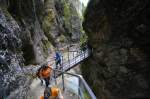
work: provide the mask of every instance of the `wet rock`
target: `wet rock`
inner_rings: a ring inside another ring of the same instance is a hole
[[[149,53],[150,47],[150,39],[149,41],[150,36],[149,31],[150,33],[150,26],[149,22],[150,20],[148,17],[150,13],[150,7],[148,6],[150,3],[148,0],[139,1],[141,0],[128,0],[122,1],[118,0],[114,2],[113,0],[91,0],[85,13],[85,21],[83,22],[83,26],[87,33],[89,38],[89,44],[93,47],[94,51],[93,55],[87,62],[83,64],[82,69],[83,74],[85,78],[86,78],[96,94],[98,98],[108,97],[108,99],[120,99],[138,97],[150,97],[150,86],[149,88],[150,79],[149,81],[150,76],[149,69],[150,71],[149,63],[150,51]],[[94,69],[96,73],[90,74]],[[99,77],[98,74],[102,74]],[[96,82],[102,82],[100,83],[95,83]],[[93,69],[88,69],[91,67]],[[102,87],[96,87],[101,86]],[[93,77],[90,76],[95,76]]]
[[[30,80],[26,74],[30,73],[31,74],[36,72],[37,68],[33,69],[23,67],[26,65],[35,64],[40,64],[46,61],[49,54],[53,53],[54,49],[54,45],[58,47],[66,46],[70,40],[70,42],[75,42],[79,41],[79,35],[81,32],[81,21],[79,13],[81,13],[82,7],[81,3],[77,0],[76,1],[68,0],[13,0],[0,0],[0,88],[1,86],[0,93],[0,99],[6,98],[7,97],[11,99],[26,99],[28,91],[28,85],[30,84]],[[65,20],[64,12],[65,14],[64,5],[65,3],[69,4],[67,9],[71,12],[67,13],[69,18]],[[81,4],[77,7],[75,6]],[[72,36],[69,35],[72,34]]]
[[[21,67],[23,64],[23,60],[22,53],[20,49],[21,49],[21,45],[20,32],[20,28],[16,21],[14,20],[6,9],[1,9],[0,7],[0,17],[1,15],[0,22],[0,42],[1,40],[0,47],[0,82],[0,88],[1,86],[0,93],[0,98],[5,98],[11,94],[11,92],[18,88],[20,89],[19,87],[21,85],[25,87],[27,85],[23,85],[23,82],[26,82],[27,79],[26,78],[23,74],[21,76],[21,74],[19,75],[18,73],[22,73]],[[19,91],[21,92],[17,94],[20,95],[22,91]],[[24,90],[24,88],[20,88],[22,89],[20,90]],[[26,93],[25,95],[27,95]]]
[[[128,71],[126,67],[120,67],[120,72],[124,73],[128,73]]]

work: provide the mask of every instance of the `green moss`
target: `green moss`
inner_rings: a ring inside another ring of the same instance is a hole
[[[71,12],[70,13],[69,3],[64,3],[64,13],[65,21],[67,21],[69,19]]]
[[[48,54],[48,49],[50,48],[51,49],[53,47],[51,43],[47,40],[42,40],[43,44],[43,50],[46,55]]]
[[[76,9],[72,6],[73,5],[68,2],[70,1],[64,1],[64,16],[65,24],[66,26],[71,28],[71,25],[70,20],[72,17],[73,16],[78,16]]]
[[[62,35],[59,37],[59,41],[62,43],[64,43],[66,38],[64,37],[66,36]]]
[[[82,33],[80,37],[80,47],[84,47],[86,43],[88,38],[86,34],[84,33]]]
[[[51,27],[53,26],[55,18],[55,14],[53,9],[48,9],[46,12],[45,16],[43,20],[42,27],[46,36],[48,37],[48,42],[50,42],[54,45],[55,45],[55,41],[54,41],[50,31],[51,31]],[[45,40],[44,43],[44,47],[42,47],[46,49],[47,47],[48,46],[52,44],[48,43],[45,43]],[[47,46],[47,44],[48,44],[48,45]],[[46,47],[45,48],[45,46],[46,46]]]
[[[48,9],[45,16],[43,20],[42,27],[44,31],[44,32],[48,33],[50,31],[53,21],[54,23],[55,16],[54,11],[52,9]]]
[[[84,99],[91,99],[90,96],[86,90],[83,91]]]

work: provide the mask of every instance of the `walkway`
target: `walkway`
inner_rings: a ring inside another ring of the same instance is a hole
[[[56,74],[53,79],[51,82],[51,85],[55,85],[56,83],[55,84],[56,79],[57,81],[57,86],[59,86],[59,88],[63,89],[62,85],[63,86],[65,87],[65,91],[63,92],[62,90],[62,93],[64,97],[64,99],[79,99],[79,95],[81,99],[85,99],[85,95],[89,97],[92,96],[96,97],[95,96],[92,91],[89,87],[85,81],[82,77],[75,74],[70,74],[65,71],[67,71],[81,63],[84,60],[89,57],[90,53],[88,52],[91,50],[87,49],[84,51],[70,51],[70,52],[72,56],[71,57],[68,53],[68,59],[62,57],[62,66],[63,68],[57,72],[53,73]],[[45,86],[46,85],[42,86],[40,84],[40,80],[35,78],[30,86],[30,90],[29,99],[39,99],[40,96],[43,95],[44,90]],[[40,66],[32,67],[24,68],[24,73],[35,73]],[[65,78],[61,78],[60,74],[61,76],[62,72],[60,71],[64,71],[65,74],[61,77],[63,77]],[[55,65],[52,66],[55,68]],[[58,71],[56,70],[54,69],[54,71]],[[55,78],[57,75],[57,79],[56,78]],[[71,89],[70,91],[68,90]],[[89,99],[91,98],[86,98]],[[95,99],[97,98],[92,98]],[[71,76],[68,76],[69,75]],[[74,86],[75,85],[77,86]],[[88,96],[89,95],[91,96]]]
[[[41,87],[41,83],[39,79],[34,79],[31,85],[30,86],[30,91],[28,97],[28,99],[40,99],[40,96],[42,96],[44,92],[45,86],[46,85],[42,85]],[[64,98],[65,99],[78,99],[78,96],[71,92],[67,90],[63,91],[62,90],[62,94]]]
[[[78,53],[77,52],[72,52],[73,54],[74,55],[74,53],[76,53],[76,55],[74,56],[69,60],[68,61],[64,61],[62,62],[62,67],[63,67],[63,69],[65,71],[69,70],[70,69],[82,62],[82,61],[89,57],[89,49],[86,50],[85,51],[80,51]],[[79,53],[79,54],[78,54]]]
[[[62,66],[64,71],[67,71],[72,68],[76,66],[82,62],[84,60],[89,57],[90,53],[89,55],[90,51],[91,50],[87,49],[84,51],[72,51],[68,52],[72,55],[68,55],[68,59],[64,59],[64,57],[62,57]],[[24,73],[26,74],[30,74],[33,73],[31,74],[37,73],[35,72],[39,69],[37,68],[40,68],[42,64],[45,64],[43,63],[40,65],[25,67],[23,69]],[[55,68],[56,67],[55,64],[51,65]],[[48,63],[53,64],[51,62]]]
[[[71,58],[70,54],[68,60],[65,60],[65,62],[62,56],[62,67],[64,67],[60,69],[65,72],[71,69],[79,64],[87,58],[89,57],[89,49],[88,49],[84,51],[72,51],[69,53],[73,55],[72,56]],[[56,73],[55,77],[56,75],[56,77],[61,75],[60,71],[59,73]]]

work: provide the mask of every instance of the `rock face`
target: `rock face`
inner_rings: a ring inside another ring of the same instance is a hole
[[[93,54],[90,59],[85,62],[82,66],[82,72],[85,78],[86,78],[99,99],[127,99],[137,97],[150,97],[150,69],[149,65],[150,49],[149,44],[150,46],[150,39],[149,41],[150,35],[150,16],[149,18],[150,12],[150,0],[123,0],[125,1],[118,0],[112,1],[114,0],[91,0],[86,11],[85,16],[85,20],[83,23],[84,28],[86,31],[89,38],[89,43],[93,48]]]
[[[38,64],[43,62],[54,49],[54,47],[60,47],[68,44],[69,41],[74,42],[79,41],[79,36],[75,36],[81,33],[81,20],[78,11],[75,7],[75,3],[80,3],[79,1],[73,2],[70,0],[0,0],[0,89],[0,99],[6,98],[15,99],[26,99],[28,88],[30,81],[27,76],[24,75],[21,69],[22,66],[32,64]],[[65,10],[69,11],[66,14]]]
[[[47,55],[53,51],[53,46],[55,47],[59,47],[64,46],[69,42],[75,42],[79,41],[80,37],[81,29],[81,15],[79,14],[82,10],[82,5],[79,1],[79,0],[74,1],[66,0],[28,0],[24,1],[14,0],[15,1],[9,0],[0,0],[1,4],[1,7],[6,8],[6,9],[18,24],[20,27],[21,35],[22,45],[23,55],[25,59],[25,64],[31,64],[29,63],[35,64],[43,62],[47,56]],[[76,4],[80,4],[80,7],[76,8]]]
[[[0,44],[0,98],[2,99],[6,98],[9,94],[16,89],[20,90],[18,91],[20,92],[16,92],[20,98],[16,97],[16,99],[21,99],[25,98],[26,94],[27,94],[27,90],[26,89],[28,88],[27,85],[25,85],[30,83],[29,82],[28,78],[24,76],[26,75],[19,75],[18,73],[22,72],[21,67],[19,66],[23,66],[23,59],[21,51],[21,45],[20,33],[21,31],[19,25],[14,20],[11,16],[6,9],[2,9],[0,8]],[[22,83],[27,83],[25,84]]]

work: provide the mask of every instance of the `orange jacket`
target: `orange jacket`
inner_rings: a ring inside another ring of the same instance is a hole
[[[57,97],[59,99],[63,99],[63,96],[62,96],[60,91],[59,88],[55,87],[53,87],[49,90],[51,93],[51,97],[50,95],[49,99],[55,99]],[[41,96],[40,99],[44,99],[44,96]]]
[[[55,87],[52,87],[51,90],[51,96],[56,97],[59,95],[59,89]]]
[[[44,96],[40,96],[40,99],[44,99]]]
[[[43,78],[47,78],[50,77],[51,73],[52,75],[52,68],[53,67],[49,66],[48,67],[40,70],[39,76]]]

